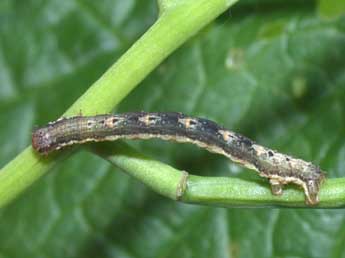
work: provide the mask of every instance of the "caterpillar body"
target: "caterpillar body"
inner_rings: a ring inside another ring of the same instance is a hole
[[[318,195],[321,184],[325,177],[319,167],[309,162],[286,155],[257,144],[248,138],[237,133],[230,131],[207,119],[190,117],[181,113],[173,112],[158,112],[154,113],[140,112],[130,112],[132,113],[98,115],[94,116],[78,116],[60,119],[35,130],[32,135],[32,146],[39,153],[46,154],[70,145],[96,141],[111,141],[119,139],[143,139],[158,138],[172,141],[193,143],[212,152],[221,154],[245,167],[257,171],[261,177],[268,178],[271,185],[272,194],[281,195],[283,184],[293,183],[303,188],[307,204],[316,205],[319,201]]]

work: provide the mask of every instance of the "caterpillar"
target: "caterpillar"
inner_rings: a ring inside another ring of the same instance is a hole
[[[273,195],[282,195],[284,184],[293,183],[303,188],[307,205],[315,205],[319,203],[318,193],[325,176],[319,167],[309,162],[286,155],[260,145],[248,138],[237,133],[230,131],[207,119],[190,117],[181,113],[173,112],[158,112],[154,113],[142,112],[132,112],[120,114],[108,114],[92,116],[78,116],[60,119],[33,131],[32,136],[32,146],[38,153],[46,155],[53,151],[58,150],[66,146],[88,142],[109,141],[120,139],[143,139],[158,138],[171,141],[192,143],[209,151],[223,155],[235,162],[247,168],[257,171],[260,176],[268,178]]]

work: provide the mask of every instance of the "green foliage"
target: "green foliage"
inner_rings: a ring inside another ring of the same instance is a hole
[[[117,111],[178,111],[215,120],[229,128],[249,136],[260,143],[320,164],[329,177],[344,177],[345,67],[345,17],[340,15],[324,20],[319,15],[320,6],[312,1],[292,1],[287,4],[280,1],[245,1],[223,15],[172,55],[118,106]],[[0,257],[279,257],[345,257],[343,245],[345,240],[343,212],[335,210],[269,209],[223,209],[176,203],[158,195],[101,159],[82,151],[59,165],[8,206],[0,210]],[[4,165],[30,144],[30,132],[33,127],[57,118],[153,23],[158,12],[154,1],[43,1],[33,0],[24,2],[5,0],[0,5],[0,147],[0,167]],[[147,155],[195,174],[211,176],[232,176],[252,180],[260,180],[253,172],[237,167],[224,158],[198,149],[193,146],[154,141],[127,142]]]

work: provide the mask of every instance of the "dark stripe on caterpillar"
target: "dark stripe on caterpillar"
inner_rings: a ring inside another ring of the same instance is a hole
[[[307,204],[314,205],[319,202],[318,194],[321,184],[325,177],[319,167],[309,162],[289,156],[259,145],[246,137],[226,129],[207,119],[190,117],[180,113],[172,112],[149,113],[145,112],[133,112],[133,113],[97,115],[93,116],[79,116],[60,119],[34,131],[32,135],[32,146],[39,153],[46,154],[69,145],[95,141],[110,141],[120,139],[141,139],[158,138],[172,141],[193,143],[212,152],[222,154],[245,167],[258,171],[259,175],[269,179],[273,195],[281,195],[283,184],[292,183],[301,186],[304,190]]]

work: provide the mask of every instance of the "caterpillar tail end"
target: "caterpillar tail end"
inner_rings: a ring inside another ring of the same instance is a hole
[[[305,184],[303,188],[304,188],[305,195],[306,199],[305,201],[307,205],[314,206],[318,205],[320,201],[319,196],[320,187],[323,182],[325,179],[325,175],[322,173],[320,173],[318,178],[316,179],[308,180]]]

